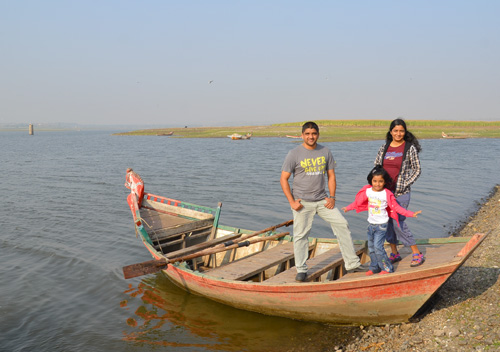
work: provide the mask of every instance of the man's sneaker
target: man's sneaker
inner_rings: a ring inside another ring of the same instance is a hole
[[[369,264],[362,264],[357,267],[353,269],[347,270],[347,274],[349,274],[359,272],[367,272],[369,269]]]
[[[302,282],[306,281],[307,273],[305,272],[301,272],[297,273],[295,280],[298,282]]]

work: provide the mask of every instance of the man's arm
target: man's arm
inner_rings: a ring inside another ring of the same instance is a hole
[[[284,171],[282,171],[280,179],[280,182],[283,192],[285,195],[290,204],[291,208],[297,211],[301,209],[303,207],[301,203],[300,204],[300,199],[295,200],[291,192],[291,189],[289,183],[289,179],[291,175],[291,173]]]
[[[335,197],[336,191],[336,177],[334,169],[330,169],[332,170],[327,170],[328,184],[329,196]],[[335,200],[336,199],[327,197],[325,207],[329,209],[333,209],[335,206]]]

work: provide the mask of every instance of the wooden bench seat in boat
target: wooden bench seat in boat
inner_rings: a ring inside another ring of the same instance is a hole
[[[242,233],[230,233],[230,234],[210,240],[185,248],[175,251],[164,254],[167,258],[172,259],[180,257],[189,255],[202,250],[221,244],[225,242],[237,239],[243,235]]]
[[[308,260],[306,262],[308,269],[306,281],[314,281],[319,278],[324,274],[343,263],[343,258],[339,248],[337,247],[331,249]],[[293,267],[276,275],[265,281],[266,284],[277,284],[294,283],[297,272],[295,267]],[[354,247],[357,254],[359,255],[363,252],[364,246],[362,245],[355,245]]]
[[[158,241],[168,240],[184,234],[191,234],[192,237],[195,233],[208,230],[210,232],[214,222],[214,215],[176,206],[151,201],[144,198],[140,211],[141,217],[145,224],[152,239],[154,238]]]
[[[156,250],[165,254],[205,242],[211,235],[215,217],[211,214],[197,212],[192,210],[165,204],[152,202],[148,200],[144,200],[143,205],[140,210],[142,220],[150,238]]]
[[[145,208],[141,208],[141,216],[150,235],[153,238],[160,241],[167,240],[183,234],[198,232],[205,230],[209,231],[213,225],[213,218],[203,219],[193,219],[184,217],[177,214],[173,214],[163,213],[159,211]]]
[[[148,234],[154,245],[155,249],[165,254],[205,242],[211,236],[213,225],[211,224],[198,224],[207,220],[203,220],[196,223],[192,223],[184,225],[181,227],[152,231],[148,229]]]
[[[257,253],[249,257],[242,258],[238,260],[205,272],[208,275],[224,279],[233,280],[245,280],[263,272],[268,269],[283,263],[294,258],[293,242],[288,242]],[[313,245],[310,245],[309,249],[313,249]]]

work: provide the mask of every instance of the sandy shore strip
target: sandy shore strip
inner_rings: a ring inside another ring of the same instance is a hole
[[[489,233],[484,241],[453,276],[441,287],[433,298],[428,310],[423,312],[410,323],[381,326],[360,327],[361,335],[346,346],[332,347],[331,351],[353,352],[364,351],[500,351],[500,188],[498,184],[482,206],[456,234],[460,236],[471,236],[477,233]]]

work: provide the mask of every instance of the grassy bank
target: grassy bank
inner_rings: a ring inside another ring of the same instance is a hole
[[[150,135],[154,136],[170,132],[175,132],[169,138],[224,138],[233,133],[245,134],[250,132],[255,137],[286,137],[286,135],[301,135],[301,125],[306,121],[258,126],[224,127],[211,127],[155,129],[140,130],[116,134],[120,135]],[[421,139],[435,139],[442,138],[441,133],[445,132],[450,137],[473,138],[500,138],[500,121],[460,121],[418,120],[406,120],[408,129]],[[314,120],[320,127],[321,141],[355,141],[378,140],[384,139],[391,121],[387,120]]]

